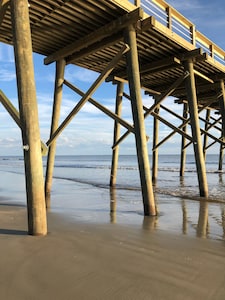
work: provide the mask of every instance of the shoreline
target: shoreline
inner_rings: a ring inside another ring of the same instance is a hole
[[[103,189],[83,184],[75,184],[69,181],[54,180],[52,196],[52,207],[48,212],[48,235],[44,237],[35,237],[27,235],[27,224],[26,205],[23,175],[2,172],[0,207],[0,240],[1,246],[0,267],[2,271],[0,277],[0,289],[2,299],[7,300],[41,300],[75,299],[112,300],[116,299],[153,300],[163,299],[170,300],[201,300],[210,299],[223,300],[225,293],[225,257],[224,224],[220,224],[223,220],[221,205],[180,199],[160,195],[159,204],[159,217],[143,217],[142,204],[139,198],[133,200],[131,192],[117,191],[116,195],[110,194],[110,190]]]

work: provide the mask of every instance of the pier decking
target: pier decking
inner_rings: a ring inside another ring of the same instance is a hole
[[[110,183],[113,187],[116,183],[116,172],[118,156],[118,145],[130,132],[135,135],[140,174],[145,215],[155,215],[156,211],[149,165],[144,120],[149,114],[154,119],[153,148],[153,179],[157,179],[157,152],[159,146],[176,133],[181,134],[182,138],[181,151],[181,176],[183,176],[187,139],[194,147],[200,192],[201,196],[207,197],[208,191],[204,159],[206,150],[209,146],[207,138],[220,145],[220,151],[219,168],[222,168],[225,131],[225,93],[224,88],[225,68],[225,51],[219,47],[198,31],[193,24],[172,7],[162,0],[143,0],[139,1],[117,0],[88,0],[84,1],[70,0],[48,0],[42,1],[38,0],[1,0],[0,5],[0,41],[14,46],[16,59],[20,109],[21,126],[25,142],[24,147],[26,172],[27,177],[32,176],[30,158],[33,141],[33,132],[30,137],[25,136],[30,125],[27,121],[31,112],[31,107],[25,112],[24,104],[25,98],[32,95],[24,96],[22,91],[27,88],[28,83],[22,69],[18,67],[21,60],[24,68],[32,67],[32,63],[26,61],[30,51],[45,55],[44,64],[56,63],[56,74],[54,103],[50,139],[45,143],[49,149],[45,188],[45,195],[47,206],[50,202],[51,182],[53,171],[56,142],[58,136],[83,106],[88,101],[115,120],[112,168]],[[87,92],[83,92],[64,79],[64,71],[67,64],[72,64],[98,72],[100,75]],[[106,108],[90,97],[104,80],[118,85],[116,98],[115,113],[111,112]],[[59,118],[63,84],[68,86],[82,97],[63,123],[59,125]],[[129,124],[120,117],[120,107],[123,95],[123,86],[128,82],[131,94],[127,96],[131,101],[134,124]],[[182,116],[177,115],[161,103],[169,96],[175,97],[175,102],[183,105],[184,111]],[[162,141],[158,142],[158,122],[162,122],[172,129],[171,134]],[[181,126],[175,126],[160,115],[161,108],[181,120]],[[25,46],[23,39],[25,33],[31,38],[32,48],[26,54],[22,53]],[[141,99],[141,89],[151,96],[149,107],[143,107]],[[128,129],[126,134],[120,138],[119,131],[119,124]],[[209,131],[216,126],[219,131],[218,137]],[[198,114],[205,109],[206,117],[202,119]],[[192,135],[188,134],[186,130],[187,125],[191,125]],[[29,13],[29,22],[26,18],[19,20],[23,14]],[[28,190],[32,192],[33,183],[27,182]],[[216,117],[209,116],[211,110],[217,113]],[[33,159],[40,154],[35,149]],[[204,128],[200,128],[200,120],[205,124]],[[25,81],[23,89],[19,83]],[[36,198],[35,193],[31,198]],[[2,96],[1,101],[5,102]]]

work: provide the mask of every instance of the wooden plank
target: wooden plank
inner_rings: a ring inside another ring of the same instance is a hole
[[[44,59],[44,63],[47,65],[53,62],[62,58],[65,58],[70,55],[73,54],[74,51],[78,51],[85,48],[90,46],[98,41],[99,41],[123,29],[128,25],[131,23],[135,23],[139,19],[143,18],[143,10],[139,8],[136,9],[136,10],[117,19],[93,32],[81,39],[63,48],[49,56]]]
[[[0,27],[1,27],[5,14],[10,3],[10,0],[1,0],[0,3]]]

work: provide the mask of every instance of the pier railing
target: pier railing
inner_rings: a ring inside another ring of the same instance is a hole
[[[195,25],[191,22],[175,9],[163,0],[128,0],[135,5],[142,7],[145,12],[149,15],[154,17],[156,20],[169,29],[197,48],[202,48],[204,52],[208,54],[214,61],[218,62],[224,66],[225,66],[225,51],[215,44],[209,39],[200,32],[196,30]]]

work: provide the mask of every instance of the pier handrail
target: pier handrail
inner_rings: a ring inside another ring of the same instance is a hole
[[[200,32],[196,30],[195,25],[180,13],[174,8],[163,0],[130,0],[128,1],[134,4],[134,5],[139,6],[144,10],[147,15],[155,17],[156,20],[169,29],[173,32],[177,34],[195,47],[198,48],[202,48],[204,52],[208,54],[213,60],[225,66],[225,51],[214,43],[204,35]]]

